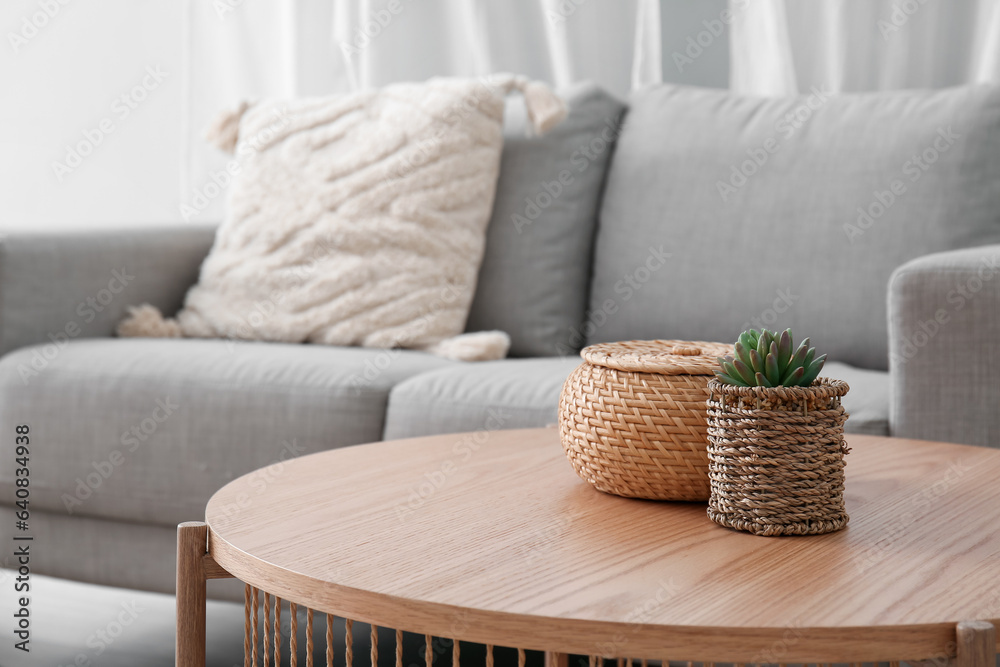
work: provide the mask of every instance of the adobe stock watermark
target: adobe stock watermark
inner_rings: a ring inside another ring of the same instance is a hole
[[[727,180],[717,180],[716,187],[722,202],[728,201],[729,197],[739,192],[748,182],[753,177],[763,169],[773,155],[781,149],[783,140],[788,140],[810,121],[815,113],[825,104],[833,93],[832,89],[828,89],[824,86],[813,86],[810,94],[789,111],[785,112],[774,124],[774,133],[762,141],[760,145],[746,149],[747,159],[730,166],[730,172]]]
[[[390,0],[384,8],[369,12],[358,25],[353,28],[350,42],[340,41],[339,46],[343,55],[348,63],[353,62],[354,58],[361,55],[393,22],[398,16],[402,14],[406,6],[413,0]]]
[[[119,440],[122,447],[112,450],[106,458],[91,464],[93,471],[88,472],[85,476],[76,478],[76,486],[73,494],[63,493],[60,498],[69,514],[73,514],[76,509],[81,506],[108,480],[120,469],[130,455],[140,449],[159,428],[165,422],[181,407],[167,396],[155,400],[155,406],[147,416],[122,433]]]
[[[525,562],[531,565],[547,554],[557,545],[563,542],[565,536],[575,521],[584,514],[577,512],[572,512],[567,514],[560,516],[544,525],[535,527],[528,535],[528,541],[524,548]]]
[[[51,165],[54,174],[60,183],[70,174],[82,165],[85,159],[90,155],[119,127],[119,123],[124,122],[162,83],[170,75],[157,66],[146,66],[145,74],[138,84],[114,99],[110,106],[111,116],[104,117],[93,128],[84,128],[81,132],[83,138],[72,145],[66,144],[63,161],[54,160]]]
[[[63,7],[69,4],[70,0],[37,0],[39,10],[22,17],[17,32],[11,31],[7,35],[9,43],[15,55],[40,33],[61,11]]]
[[[450,620],[450,630],[446,636],[432,636],[430,646],[432,654],[430,664],[437,664],[438,660],[453,650],[454,644],[455,640],[448,637],[463,637],[471,625],[470,616],[468,611],[463,610],[454,614]],[[425,642],[418,647],[418,655],[425,656],[427,647],[426,638],[424,634]],[[417,662],[410,662],[408,667],[426,667],[427,663],[424,659]]]
[[[512,415],[497,408],[489,408],[483,427],[473,432],[465,434],[452,445],[452,456],[444,460],[433,470],[425,472],[421,480],[411,486],[405,502],[396,505],[394,510],[400,522],[404,521],[415,511],[421,508],[435,495],[445,487],[454,474],[458,472],[462,464],[468,463],[479,450],[489,442],[493,432],[502,429]]]
[[[909,508],[905,503],[897,510],[895,520],[872,546],[855,554],[853,560],[858,572],[862,574],[872,567],[890,556],[899,549],[899,541],[909,527],[927,515],[937,503],[962,481],[965,474],[973,469],[958,459],[952,463],[939,480],[910,497]]]
[[[384,177],[382,184],[390,188],[436,157],[447,136],[460,122],[471,114],[478,111],[482,102],[495,96],[498,90],[497,82],[501,77],[495,73],[478,77],[476,86],[471,93],[463,96],[443,114],[430,136],[422,138],[408,146],[406,150],[398,155],[399,159],[391,172]]]
[[[17,369],[23,385],[27,386],[32,378],[37,377],[48,368],[51,362],[56,359],[71,340],[81,335],[82,331],[80,321],[86,324],[93,322],[115,299],[117,295],[121,294],[136,277],[128,273],[126,267],[111,270],[111,276],[106,288],[101,289],[78,304],[75,311],[80,320],[70,320],[64,325],[63,329],[55,332],[49,332],[47,336],[51,343],[35,348],[29,361],[20,363]]]
[[[551,26],[560,26],[565,24],[588,0],[559,0],[554,7],[546,2],[545,18]]]
[[[348,383],[354,395],[360,395],[364,389],[370,387],[393,365],[395,361],[403,352],[403,341],[397,341],[396,345],[378,350],[373,356],[366,359],[360,371],[351,374],[348,379]]]
[[[135,599],[128,602],[121,602],[118,610],[110,621],[89,635],[85,641],[85,645],[90,651],[77,653],[71,662],[64,664],[59,664],[58,667],[90,667],[96,664],[93,659],[101,656],[125,633],[127,629],[137,621],[140,615],[147,610],[143,607],[139,606]]]
[[[221,529],[228,526],[230,522],[245,510],[252,506],[254,499],[263,494],[271,484],[280,478],[285,472],[285,462],[298,457],[305,453],[305,447],[299,444],[296,439],[282,441],[278,456],[271,464],[253,471],[248,477],[248,483],[251,492],[242,492],[236,495],[232,502],[222,505],[220,509],[221,514],[214,519]]]
[[[723,10],[716,18],[703,20],[701,25],[705,28],[694,35],[688,36],[683,52],[675,50],[671,55],[673,62],[679,73],[683,72],[684,68],[692,64],[717,42],[720,38],[724,39],[725,27],[730,25],[738,13],[746,9],[750,5],[750,0],[730,0],[727,9]]]
[[[1000,616],[1000,583],[991,589],[988,593],[989,599],[985,609],[980,614],[971,615],[972,618],[991,618]]]
[[[183,221],[188,222],[205,211],[212,202],[227,190],[235,178],[249,162],[257,156],[262,147],[273,141],[277,134],[288,126],[292,120],[284,109],[273,109],[271,121],[263,128],[248,138],[241,137],[238,141],[233,156],[220,171],[210,171],[208,181],[201,186],[193,189],[191,199],[180,204],[179,211]]]
[[[936,137],[930,145],[918,153],[913,154],[900,168],[902,178],[895,178],[890,182],[887,190],[878,190],[873,192],[873,198],[867,205],[858,207],[856,211],[858,215],[854,223],[844,223],[843,229],[848,241],[852,244],[863,235],[901,198],[908,192],[909,186],[902,176],[912,184],[917,183],[923,176],[963,135],[956,134],[949,125],[947,128],[938,128]]]
[[[782,289],[778,289],[770,307],[764,309],[759,316],[751,318],[740,326],[739,331],[745,331],[752,328],[758,330],[769,328],[777,322],[780,315],[785,313],[799,300],[800,296],[793,293],[791,287],[786,287]]]
[[[665,250],[662,245],[648,247],[648,255],[642,263],[615,283],[613,290],[617,297],[610,297],[588,311],[582,325],[570,327],[568,346],[561,342],[557,345],[557,354],[563,356],[576,354],[580,347],[602,327],[606,324],[610,317],[617,313],[622,304],[629,302],[651,279],[654,274],[662,268],[674,254]]]
[[[918,322],[914,330],[902,334],[902,343],[898,352],[894,353],[891,360],[894,366],[901,366],[916,357],[920,350],[930,343],[950,322],[953,314],[965,308],[982,290],[990,282],[1000,273],[1000,256],[995,255],[981,258],[979,266],[974,274],[955,283],[955,287],[949,291],[945,298],[949,308],[940,307],[936,310],[932,318]]]
[[[227,19],[229,15],[235,11],[236,9],[244,4],[245,0],[213,0],[212,5],[219,19],[223,21]]]
[[[311,250],[292,267],[286,271],[287,284],[281,289],[273,289],[263,298],[256,300],[245,316],[239,317],[236,325],[228,325],[223,332],[228,352],[236,351],[236,341],[253,341],[269,338],[265,325],[272,320],[291,291],[303,287],[316,272],[322,261],[334,252],[335,246],[328,237],[319,237],[314,240]]]
[[[633,636],[641,631],[642,625],[652,620],[656,611],[662,607],[679,594],[681,588],[671,576],[671,579],[658,581],[654,593],[645,601],[628,612],[623,620],[629,626],[628,633],[622,631],[615,634],[610,642],[601,642],[595,645],[594,655],[609,657],[617,657],[627,653],[627,647]]]
[[[888,42],[892,34],[899,32],[928,0],[902,0],[893,4],[893,8],[888,18],[879,19],[876,23],[883,40]]]
[[[533,197],[526,197],[523,211],[511,214],[511,221],[518,233],[522,233],[525,227],[531,226],[543,212],[559,199],[567,187],[573,184],[577,176],[581,175],[613,145],[621,133],[623,124],[623,117],[619,115],[606,119],[601,131],[588,142],[577,146],[570,156],[570,163],[576,173],[568,169],[560,170],[553,180],[541,182],[542,189]]]
[[[950,641],[945,644],[944,650],[930,657],[920,660],[912,660],[899,663],[910,667],[948,667],[955,664],[955,658],[957,654],[958,646],[955,641]]]
[[[771,645],[752,658],[749,664],[755,665],[772,664],[782,664],[784,663],[789,650],[800,642],[805,633],[797,619],[785,628],[781,638],[773,641]]]
[[[373,356],[366,359],[361,370],[353,373],[347,380],[353,395],[360,395],[365,389],[374,385],[378,380],[394,363],[404,350],[411,347],[413,343],[421,338],[430,326],[434,317],[444,309],[453,307],[456,302],[465,297],[472,288],[472,285],[449,283],[441,287],[437,297],[424,308],[413,324],[405,333],[398,335],[377,351]]]

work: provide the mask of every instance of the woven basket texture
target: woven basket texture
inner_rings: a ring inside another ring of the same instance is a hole
[[[661,500],[707,501],[709,495],[706,403],[709,396],[707,385],[717,364],[716,358],[733,352],[731,345],[698,341],[656,340],[593,345],[580,352],[585,361],[568,378],[562,390],[559,414],[560,437],[565,451],[576,472],[601,491],[627,497]]]
[[[849,519],[844,503],[844,474],[846,447],[843,428],[847,415],[840,402],[850,387],[843,381],[819,378],[809,387],[734,387],[713,379],[708,386],[712,397],[708,400],[709,477],[712,486],[707,515],[718,524],[763,536],[821,534],[835,531],[845,527]]]

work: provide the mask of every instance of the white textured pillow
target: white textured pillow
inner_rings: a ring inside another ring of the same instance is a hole
[[[565,105],[543,84],[508,74],[481,79],[436,78],[424,83],[401,83],[378,90],[324,98],[245,105],[210,128],[210,139],[238,155],[240,168],[229,193],[228,215],[201,270],[199,283],[191,289],[176,320],[166,320],[151,306],[136,307],[119,327],[119,335],[210,337],[423,349],[446,357],[469,360],[505,357],[510,339],[502,332],[463,333],[475,286],[498,177],[505,93],[521,89],[536,131],[544,132],[565,116]]]

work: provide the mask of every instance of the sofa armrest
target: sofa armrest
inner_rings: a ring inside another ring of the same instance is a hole
[[[923,256],[911,261],[896,270],[890,280],[888,294],[890,367],[891,375],[890,431],[896,436],[1000,447],[1000,244]]]
[[[73,338],[111,336],[129,306],[149,303],[158,307],[167,315],[179,310],[187,289],[197,281],[199,269],[213,242],[215,227],[185,225],[165,228],[113,230],[59,234],[28,232],[9,232],[0,236],[0,356],[23,346],[53,342],[60,344]]]

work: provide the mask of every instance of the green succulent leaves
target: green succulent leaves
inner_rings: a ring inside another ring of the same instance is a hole
[[[809,386],[818,376],[828,355],[815,357],[815,348],[809,347],[810,339],[806,337],[793,352],[792,333],[790,328],[780,334],[764,329],[759,331],[751,329],[742,333],[735,345],[735,354],[718,358],[720,368],[713,371],[720,381],[728,385],[773,387],[782,386]]]

